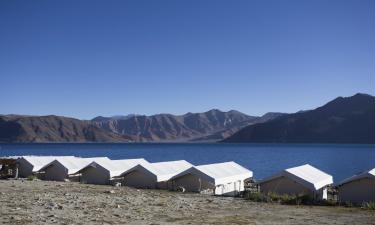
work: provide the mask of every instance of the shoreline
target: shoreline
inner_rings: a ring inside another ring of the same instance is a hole
[[[102,185],[90,185],[70,182],[0,180],[0,199],[1,205],[0,221],[4,224],[174,224],[273,224],[372,224],[375,219],[375,215],[373,211],[356,208],[347,208],[339,206],[301,206],[282,205],[275,203],[259,203],[237,198],[213,196],[190,193],[183,193],[160,190],[142,190],[126,187],[117,187]]]

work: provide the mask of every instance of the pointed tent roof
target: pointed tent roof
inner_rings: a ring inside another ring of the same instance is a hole
[[[152,174],[156,177],[157,182],[167,181],[168,180],[177,174],[193,166],[192,164],[184,160],[179,160],[175,161],[171,161],[152,163],[146,163],[137,165],[121,174],[122,176],[127,174],[133,171],[140,170],[142,170]]]
[[[87,158],[71,157],[68,157],[64,158],[58,158],[49,163],[41,168],[39,171],[43,171],[44,170],[48,167],[55,164],[59,164],[63,166],[67,171],[68,174],[72,174],[76,173],[76,172],[89,164],[94,161],[103,161],[110,160],[106,157],[101,157]]]
[[[89,167],[95,167],[93,168],[101,167],[109,172],[111,177],[119,176],[122,173],[139,164],[144,164],[149,163],[149,162],[142,158],[137,158],[139,159],[134,159],[114,160],[109,160],[111,159],[98,161],[96,160],[92,162],[88,165],[76,172],[76,173],[80,173],[84,170]]]
[[[258,183],[262,183],[281,177],[287,177],[308,188],[315,191],[321,189],[321,188],[333,183],[333,179],[332,176],[308,164],[304,165],[287,169],[282,171],[277,174],[263,180]]]
[[[218,163],[213,164],[201,165],[192,167],[174,176],[173,178],[177,178],[183,176],[187,174],[193,174],[199,176],[208,181],[216,185],[232,182],[240,180],[244,180],[253,176],[253,172],[232,161],[228,162]]]
[[[337,186],[340,186],[353,181],[365,178],[375,179],[375,168],[368,170],[355,175],[344,180],[340,182]]]
[[[69,158],[74,158],[74,156],[23,156],[18,159],[23,159],[30,163],[33,167],[33,170],[31,171],[35,172],[39,171],[41,168],[50,163],[56,159]]]

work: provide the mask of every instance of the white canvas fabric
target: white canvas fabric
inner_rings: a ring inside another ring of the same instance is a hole
[[[192,164],[184,160],[178,160],[176,161],[159,162],[155,163],[146,163],[140,164],[124,172],[124,173],[121,174],[124,175],[136,170],[140,170],[149,173],[153,174],[156,178],[157,182],[160,182],[167,181],[174,176],[179,173],[193,166]]]
[[[74,158],[74,156],[23,156],[19,158],[21,159],[22,158],[32,165],[33,167],[32,172],[36,172],[48,164],[57,159],[70,158]]]
[[[139,164],[145,164],[149,163],[149,162],[142,158],[137,158],[139,159],[134,159],[114,160],[100,160],[102,161],[95,160],[85,167],[75,173],[79,173],[88,167],[95,167],[93,168],[101,167],[108,172],[109,172],[111,178],[114,177],[118,176],[122,173],[130,169]]]
[[[218,185],[225,184],[238,181],[239,180],[244,180],[253,177],[253,172],[232,161],[229,162],[219,163],[203,165],[195,166],[188,169],[174,176],[173,178],[177,178],[183,176],[187,174],[193,174],[197,175],[214,184],[214,185]]]
[[[370,170],[368,170],[363,172],[348,178],[342,181],[338,184],[338,186],[351,182],[355,180],[357,180],[365,178],[375,179],[375,168],[374,168]]]
[[[259,183],[263,183],[276,178],[285,176],[293,180],[311,190],[316,191],[324,187],[333,183],[333,179],[332,176],[308,164],[304,165],[287,169],[275,175],[265,179],[259,182]]]
[[[67,170],[67,174],[73,174],[85,167],[89,164],[94,161],[103,161],[110,160],[106,157],[99,157],[89,158],[69,157],[66,157],[62,158],[58,158],[53,161],[42,167],[39,171],[43,171],[44,170],[48,167],[54,164],[59,165],[60,165],[66,169]]]

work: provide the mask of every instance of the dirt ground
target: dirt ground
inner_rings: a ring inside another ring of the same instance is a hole
[[[267,203],[256,203],[238,198],[220,197],[155,190],[141,190],[125,187],[118,187],[95,185],[88,185],[70,182],[66,183],[41,181],[21,181],[17,180],[7,181],[2,180],[0,184],[0,224],[116,224],[145,224],[149,225],[164,224],[214,224],[218,225],[237,224],[375,224],[375,211],[370,211],[357,208],[310,206],[290,206]]]

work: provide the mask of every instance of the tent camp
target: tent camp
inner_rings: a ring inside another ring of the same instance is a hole
[[[77,172],[76,173],[81,175],[81,183],[98,184],[110,184],[111,178],[118,176],[122,173],[139,164],[148,163],[145,159],[141,158],[137,159],[115,160],[109,160],[95,161],[91,163]]]
[[[220,163],[196,166],[190,168],[176,175],[172,179],[172,184],[174,189],[183,187],[186,191],[195,192],[205,192],[212,193],[216,195],[221,195],[234,196],[238,194],[242,191],[244,191],[244,183],[246,179],[252,178],[253,172],[234,162],[223,162],[225,163]]]
[[[140,164],[128,170],[121,174],[121,177],[123,177],[125,185],[140,188],[148,188],[169,189],[169,179],[187,169],[194,166],[188,162],[184,160],[179,160],[177,161],[173,161],[153,163],[146,163]]]
[[[69,158],[58,158],[49,163],[41,168],[38,172],[44,172],[44,179],[48,180],[63,181],[69,178],[69,175],[71,175],[75,173],[89,164],[94,161],[103,161],[110,160],[106,157],[86,158],[71,157],[67,157]]]
[[[358,174],[344,180],[337,185],[338,189],[339,201],[344,202],[360,203],[365,202],[375,202],[375,168]]]
[[[269,193],[286,194],[293,195],[304,194],[309,196],[314,199],[327,199],[327,186],[332,184],[333,180],[332,176],[327,174],[316,168],[308,164],[300,166],[291,168],[282,171],[274,175],[259,182],[260,188],[261,193]]]
[[[54,160],[58,158],[74,158],[74,156],[22,156],[17,160],[19,172],[19,176],[25,178],[40,170],[41,168],[50,163]]]

